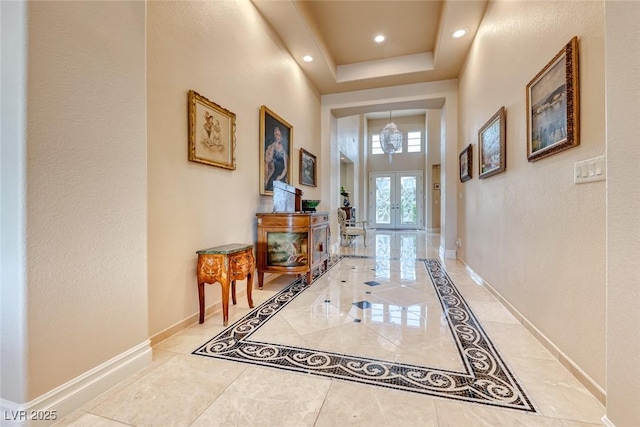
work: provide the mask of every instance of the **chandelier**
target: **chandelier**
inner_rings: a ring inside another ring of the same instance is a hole
[[[391,121],[391,110],[389,122],[382,130],[380,134],[380,145],[383,152],[389,154],[389,163],[393,162],[392,161],[392,154],[400,149],[402,145],[403,138],[403,134],[397,127],[395,123]]]

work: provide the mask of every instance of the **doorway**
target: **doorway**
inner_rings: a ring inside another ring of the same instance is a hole
[[[423,174],[419,171],[405,171],[401,172],[382,172],[370,174],[370,184],[371,194],[369,210],[371,227],[387,229],[421,229],[423,222]]]

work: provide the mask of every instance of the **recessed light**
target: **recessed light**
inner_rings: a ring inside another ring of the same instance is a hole
[[[374,37],[374,40],[376,43],[380,43],[384,41],[385,40],[385,36],[380,34]]]
[[[311,62],[313,61],[313,57],[309,55],[304,55],[306,56],[302,56],[304,57],[302,58],[304,62]]]
[[[451,37],[455,38],[459,38],[464,36],[467,34],[467,30],[465,29],[459,29],[452,33]]]

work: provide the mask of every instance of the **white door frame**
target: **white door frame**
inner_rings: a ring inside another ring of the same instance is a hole
[[[368,215],[369,219],[368,224],[371,228],[392,229],[422,229],[424,222],[423,197],[423,171],[390,171],[388,172],[371,172],[369,178],[369,204]],[[400,217],[400,213],[401,177],[415,177],[416,181],[416,205],[417,223],[403,224]],[[381,177],[389,177],[391,180],[391,202],[390,223],[376,223],[376,189],[375,180]]]

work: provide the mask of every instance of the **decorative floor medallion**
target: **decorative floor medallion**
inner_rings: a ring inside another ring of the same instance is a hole
[[[464,299],[438,261],[430,259],[418,259],[425,264],[441,304],[465,368],[463,372],[459,372],[317,350],[263,342],[251,341],[250,336],[308,287],[299,279],[231,325],[198,349],[193,354],[306,373],[458,400],[532,412],[537,411],[505,363]],[[343,258],[375,258],[359,256],[344,256]]]

